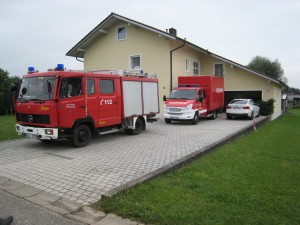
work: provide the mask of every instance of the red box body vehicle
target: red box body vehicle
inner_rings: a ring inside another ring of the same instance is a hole
[[[89,144],[92,134],[103,134],[115,132],[122,128],[129,134],[137,134],[146,129],[146,122],[152,122],[156,120],[155,115],[159,113],[158,90],[158,80],[139,76],[123,76],[120,71],[77,72],[60,70],[62,71],[52,71],[40,73],[34,72],[23,76],[21,84],[16,95],[15,106],[17,123],[16,128],[18,134],[36,138],[42,141],[48,141],[63,138],[68,138],[72,139],[76,147],[83,147]]]
[[[171,93],[168,99],[164,98],[165,102],[164,108],[164,112],[165,122],[169,123],[173,120],[190,120],[193,124],[197,124],[199,117],[209,117],[213,119],[217,117],[218,112],[223,109],[224,105],[224,79],[220,77],[210,76],[178,76],[178,87],[174,88]]]

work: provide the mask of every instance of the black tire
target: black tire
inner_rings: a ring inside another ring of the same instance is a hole
[[[250,115],[249,120],[253,120],[254,118],[254,111],[252,111],[251,116]]]
[[[215,120],[217,117],[217,111],[215,109],[212,113],[212,115],[210,119]]]
[[[78,148],[87,146],[90,142],[91,138],[91,132],[90,128],[86,125],[80,125],[74,130],[73,135],[73,142],[76,148],[77,146]]]
[[[171,119],[169,119],[165,118],[165,123],[170,124],[171,123]]]
[[[191,121],[192,126],[193,125],[197,125],[197,124],[199,121],[199,117],[197,113],[195,113],[194,117]]]
[[[232,119],[232,116],[228,114],[226,114],[226,116],[228,120]]]
[[[140,134],[143,128],[143,123],[141,119],[142,118],[137,118],[136,122],[135,123],[135,129],[125,129],[125,132],[128,134],[132,135],[136,135]]]
[[[260,111],[259,109],[257,116],[258,118],[260,115]]]

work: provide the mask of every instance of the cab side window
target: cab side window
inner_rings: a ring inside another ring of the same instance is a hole
[[[100,80],[100,94],[113,94],[114,92],[114,80]]]
[[[95,94],[95,83],[93,79],[87,79],[87,93],[88,95],[93,94]]]
[[[66,98],[70,97],[79,96],[83,94],[82,91],[82,79],[79,77],[76,77],[72,78],[63,78],[61,82],[60,91],[60,98]]]

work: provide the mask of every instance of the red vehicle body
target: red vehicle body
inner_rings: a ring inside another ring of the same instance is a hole
[[[52,71],[40,73],[29,73],[23,77],[15,102],[16,119],[17,119],[16,129],[18,134],[36,138],[42,141],[49,141],[57,139],[66,138],[72,139],[76,147],[83,147],[89,144],[92,134],[104,134],[114,132],[124,127],[126,133],[131,134],[139,134],[141,130],[145,130],[147,121],[151,122],[156,120],[155,115],[159,113],[158,90],[158,80],[144,77],[134,76],[124,76],[110,71],[94,72],[83,72],[63,71]]]
[[[169,123],[173,120],[190,120],[193,124],[197,124],[199,120],[199,117],[209,117],[213,119],[217,117],[218,112],[223,109],[224,105],[224,79],[220,77],[210,76],[206,76],[203,75],[199,76],[178,76],[178,87],[174,88],[171,93],[168,99],[164,98],[165,102],[164,108],[164,112],[165,122]]]

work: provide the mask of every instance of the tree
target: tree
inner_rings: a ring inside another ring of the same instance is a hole
[[[284,71],[282,67],[281,68],[281,63],[276,59],[273,61],[266,57],[259,56],[255,56],[247,66],[250,68],[262,73],[266,75],[282,81],[282,82],[287,83],[287,79],[288,78],[284,77]]]
[[[7,114],[5,113],[11,112],[11,110],[13,106],[12,99],[12,95],[10,91],[11,85],[21,80],[20,79],[18,76],[10,77],[9,78],[9,73],[1,68],[0,69],[0,115],[3,114]]]

